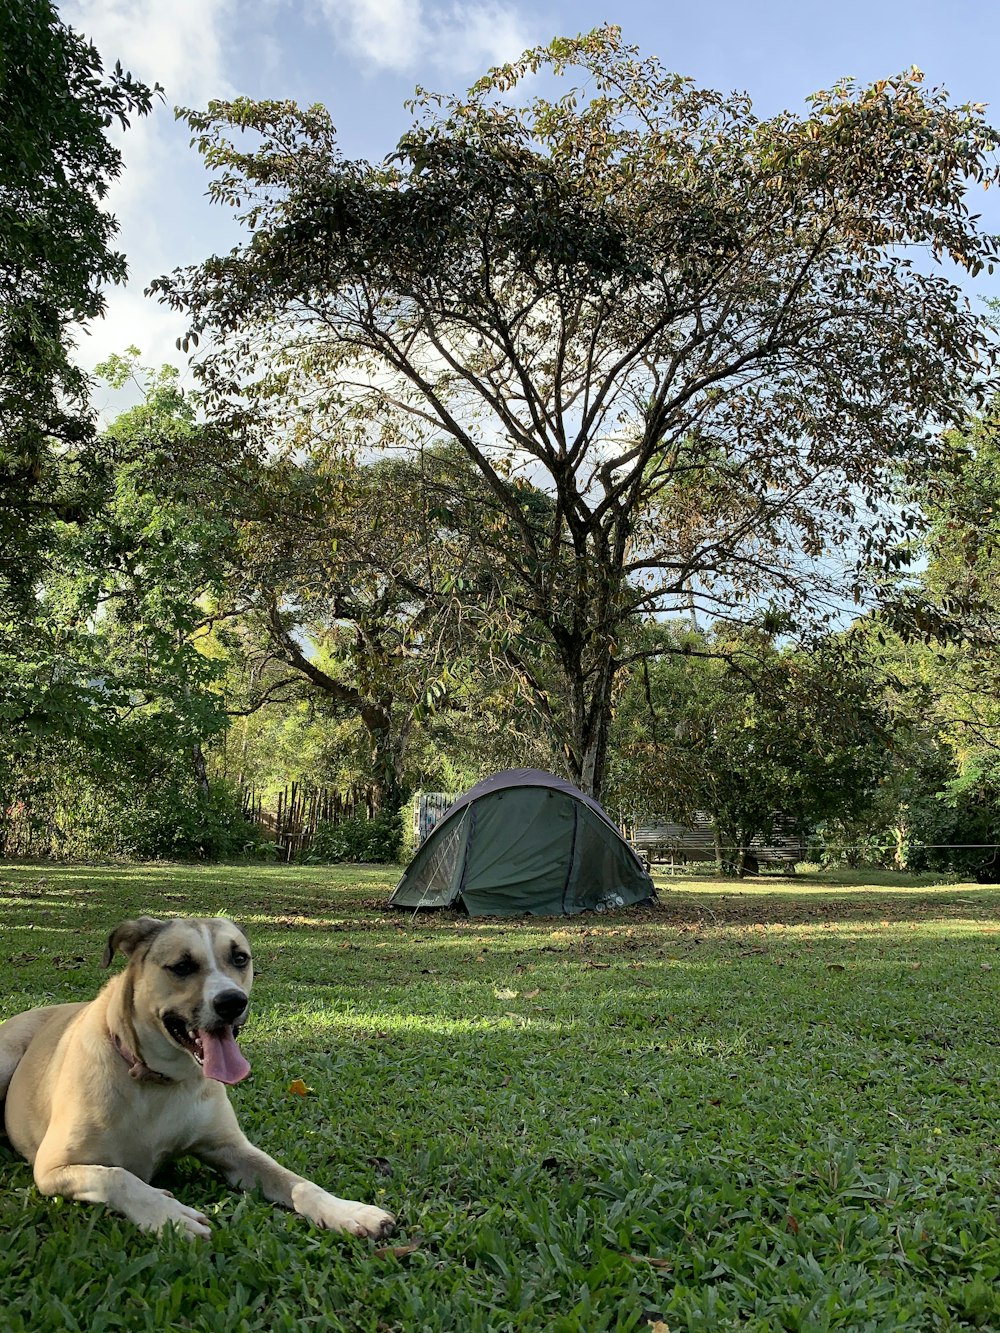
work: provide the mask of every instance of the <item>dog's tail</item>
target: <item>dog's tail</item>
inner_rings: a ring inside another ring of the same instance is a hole
[[[0,1106],[4,1100],[14,1072],[32,1040],[53,1012],[53,1005],[35,1009],[16,1015],[0,1025]]]

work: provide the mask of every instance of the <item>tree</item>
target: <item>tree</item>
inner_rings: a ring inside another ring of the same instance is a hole
[[[252,474],[260,496],[257,515],[240,523],[238,546],[225,595],[216,608],[219,640],[233,665],[243,663],[231,708],[235,715],[304,698],[333,724],[358,718],[368,738],[367,774],[381,809],[396,810],[404,799],[408,783],[407,754],[415,733],[443,715],[480,707],[485,693],[493,696],[490,713],[511,725],[510,670],[484,651],[483,618],[497,613],[503,619],[510,656],[516,633],[508,612],[496,606],[498,576],[481,533],[490,527],[489,496],[461,453],[444,448],[427,450],[414,458],[389,457],[331,470],[289,457],[264,461]],[[479,598],[475,609],[467,604],[466,592]]]
[[[118,223],[101,205],[111,182],[120,174],[123,158],[106,134],[113,120],[127,127],[130,115],[149,113],[153,92],[118,66],[106,80],[97,48],[60,21],[50,0],[2,0],[0,7],[0,118],[5,142],[0,167],[0,519],[0,541],[8,553],[0,575],[10,587],[30,590],[34,565],[25,557],[26,535],[59,505],[59,457],[52,444],[75,450],[93,435],[87,378],[72,360],[74,330],[104,313],[106,285],[126,278],[125,256],[111,249]],[[11,540],[16,540],[19,558],[10,560]]]
[[[720,627],[710,634],[669,626],[649,630],[658,638],[669,638],[672,653],[634,673],[619,704],[613,738],[611,779],[617,803],[647,815],[658,815],[684,823],[703,813],[711,818],[725,861],[743,872],[752,839],[794,830],[804,834],[823,821],[846,818],[867,807],[885,771],[889,719],[871,670],[858,670],[835,638],[809,653],[777,648],[772,635],[752,627]]]
[[[86,521],[54,525],[51,563],[36,591],[37,616],[52,660],[21,650],[24,679],[32,672],[40,706],[7,734],[7,791],[60,827],[101,824],[106,838],[141,836],[123,825],[145,823],[144,841],[119,844],[112,849],[177,852],[184,838],[202,846],[220,806],[208,784],[203,745],[228,724],[223,701],[215,687],[220,665],[200,650],[210,603],[218,598],[229,568],[235,535],[232,517],[214,505],[185,460],[212,454],[211,434],[199,424],[176,384],[176,370],[138,373],[146,401],[120,416],[93,445],[88,465],[89,509]],[[137,350],[97,368],[117,386],[138,371]],[[130,811],[128,821],[117,818],[124,803]]]
[[[125,279],[125,259],[111,247],[118,225],[102,204],[110,184],[121,172],[122,158],[106,133],[114,120],[127,127],[130,115],[149,113],[153,92],[118,67],[106,78],[96,48],[61,22],[50,0],[0,0],[0,122],[5,140],[0,162],[0,707],[5,743],[0,758],[0,793],[11,753],[36,748],[43,738],[70,738],[88,727],[89,696],[63,667],[67,640],[39,614],[39,588],[50,569],[59,567],[61,535],[91,514],[102,486],[92,473],[94,418],[87,399],[87,378],[73,362],[74,331],[103,313],[105,285]]]
[[[997,709],[980,646],[936,639],[929,628],[924,639],[912,633],[909,613],[918,602],[906,607],[907,635],[896,633],[885,614],[862,618],[841,638],[850,660],[864,665],[889,717],[886,763],[877,788],[860,808],[839,812],[822,831],[826,858],[853,865],[872,864],[911,870],[947,870],[983,879],[997,879],[1000,860],[996,852],[1000,834],[1000,754],[997,744]]]
[[[946,436],[947,453],[938,472],[914,479],[914,494],[927,518],[927,531],[920,549],[926,560],[916,579],[910,579],[878,618],[860,622],[853,633],[887,682],[899,718],[894,769],[871,817],[884,845],[886,827],[894,830],[896,861],[912,868],[946,868],[995,880],[1000,874],[1000,706],[1000,417],[995,397],[981,414],[973,416]]]
[[[233,432],[263,448],[278,441],[324,456],[450,439],[465,453],[506,522],[497,532],[496,564],[560,680],[567,713],[546,711],[544,688],[535,693],[577,783],[597,794],[603,784],[615,674],[631,659],[631,630],[646,617],[692,605],[718,618],[771,605],[800,619],[864,596],[864,567],[895,561],[912,515],[895,504],[899,469],[927,467],[938,454],[938,428],[955,420],[993,359],[987,332],[950,279],[912,264],[913,250],[950,257],[975,275],[997,256],[965,204],[966,184],[996,178],[988,159],[998,140],[977,107],[954,107],[915,70],[864,88],[848,81],[812,98],[808,115],[756,119],[747,99],[703,91],[622,44],[615,28],[536,49],[480,80],[464,98],[417,93],[415,123],[383,163],[343,160],[324,109],[239,99],[184,113],[213,177],[213,198],[242,212],[251,237],[233,253],[153,283],[153,291],[190,316],[190,339],[212,335],[199,367],[211,407]],[[514,105],[514,93],[529,75],[577,71],[589,87]],[[520,505],[515,483],[527,480],[550,499],[543,522]]]

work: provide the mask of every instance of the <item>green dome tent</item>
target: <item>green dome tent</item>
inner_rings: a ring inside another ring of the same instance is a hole
[[[588,909],[599,911],[655,899],[653,884],[645,868],[601,806],[565,780],[543,770],[523,769],[496,773],[469,790],[451,806],[417,852],[389,900],[389,906],[410,908],[441,907],[461,903],[471,916],[535,914],[540,915],[575,914]]]

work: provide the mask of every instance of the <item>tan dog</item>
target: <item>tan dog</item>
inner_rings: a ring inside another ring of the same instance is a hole
[[[210,1235],[207,1218],[148,1183],[161,1164],[189,1153],[218,1169],[234,1187],[259,1187],[269,1200],[295,1210],[319,1226],[363,1236],[379,1237],[392,1228],[394,1218],[376,1207],[340,1199],[287,1170],[250,1143],[241,1131],[223,1085],[239,1082],[250,1070],[235,1040],[247,1013],[253,965],[246,937],[232,922],[221,918],[182,918],[164,921],[143,917],[121,923],[110,935],[102,964],[107,967],[118,949],[128,957],[127,969],[110,980],[93,1001],[28,1010],[0,1025],[0,1100],[6,1092],[5,1125],[12,1146],[33,1164],[36,1184],[43,1194],[103,1203],[147,1230],[160,1231],[168,1222],[200,1238]]]

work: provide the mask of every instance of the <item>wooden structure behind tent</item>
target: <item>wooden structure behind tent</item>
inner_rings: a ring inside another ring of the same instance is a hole
[[[649,867],[656,863],[665,863],[673,867],[695,862],[716,862],[720,853],[735,852],[734,848],[719,845],[713,822],[707,814],[697,813],[689,826],[667,821],[630,823],[625,830],[629,842]],[[767,838],[756,837],[750,841],[748,851],[759,864],[777,865],[789,871],[807,855],[806,838],[778,816],[775,822],[775,832]]]
[[[421,792],[414,808],[414,847],[420,847],[446,812],[457,799],[457,793]]]

